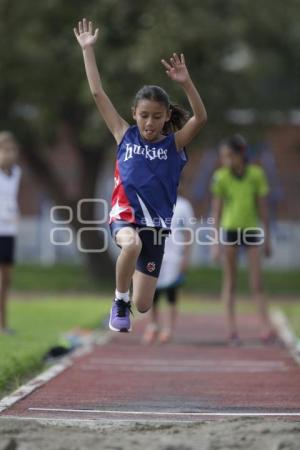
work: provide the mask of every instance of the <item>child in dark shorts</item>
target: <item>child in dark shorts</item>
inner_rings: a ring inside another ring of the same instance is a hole
[[[18,152],[18,145],[13,135],[9,132],[0,132],[0,333],[7,334],[11,334],[11,330],[7,326],[7,303],[12,271],[14,260],[15,239],[16,239],[18,223],[18,194],[21,172],[20,168],[16,163]]]

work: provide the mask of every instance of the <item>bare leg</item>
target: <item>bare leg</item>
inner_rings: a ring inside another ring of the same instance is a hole
[[[172,335],[175,328],[175,326],[177,319],[178,313],[177,309],[177,305],[176,304],[172,304],[171,306],[170,304],[170,328]]]
[[[174,331],[177,318],[177,306],[176,302],[178,293],[178,288],[171,288],[166,291],[168,303],[169,303],[168,319],[167,324],[162,331],[159,338],[160,342],[164,343],[169,341],[172,337]]]
[[[145,344],[150,344],[154,342],[157,336],[159,328],[159,318],[158,305],[158,301],[160,296],[160,292],[156,290],[154,296],[153,304],[151,309],[150,310],[150,320],[144,332],[142,342]]]
[[[139,312],[144,313],[150,309],[152,305],[157,282],[157,278],[148,275],[136,270],[133,276],[133,300]]]
[[[179,291],[179,287],[174,287],[170,289],[168,289],[167,294],[169,306],[169,320],[168,327],[171,333],[172,334],[174,330],[177,318],[177,299]]]
[[[0,331],[3,330],[7,327],[7,316],[6,309],[8,297],[9,287],[10,287],[11,277],[12,266],[7,264],[0,266],[1,281],[0,282]]]
[[[157,297],[157,301],[153,301],[152,307],[150,311],[151,317],[151,322],[157,325],[158,325],[159,321],[158,301],[159,299],[160,294],[159,294],[156,292],[155,291],[154,297],[155,299],[155,295]]]
[[[224,262],[223,275],[222,296],[222,300],[224,304],[226,316],[228,327],[229,336],[233,336],[237,333],[237,329],[235,307],[235,299],[236,277],[237,260],[238,252],[238,247],[233,245],[225,245],[224,248]]]
[[[135,270],[136,263],[142,247],[142,244],[137,232],[131,227],[124,227],[118,232],[116,236],[116,240],[117,244],[121,247],[121,252],[117,260],[116,267],[116,287],[118,291],[124,293],[128,291],[130,287],[132,278]]]
[[[273,329],[268,313],[268,309],[266,299],[264,295],[263,288],[262,275],[261,262],[260,247],[256,246],[250,246],[247,248],[249,267],[249,278],[250,286],[252,294],[257,306],[260,320],[264,334],[273,333]]]
[[[169,314],[169,321],[167,326],[163,328],[159,336],[159,340],[161,343],[165,343],[169,342],[172,338],[174,331],[175,324],[177,316],[177,309],[175,305],[170,305]]]

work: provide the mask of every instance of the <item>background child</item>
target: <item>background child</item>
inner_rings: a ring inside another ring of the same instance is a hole
[[[144,343],[152,343],[157,337],[160,343],[168,342],[172,338],[178,313],[177,306],[179,291],[184,281],[185,273],[187,271],[192,247],[191,236],[189,229],[193,228],[191,220],[194,216],[192,205],[187,199],[180,195],[178,196],[171,227],[172,233],[166,240],[165,251],[160,274],[158,279],[157,286],[154,296],[153,305],[150,312],[151,316],[150,321],[145,331],[143,338]],[[168,319],[160,331],[159,314],[158,308],[160,297],[164,294],[169,305],[168,312]]]
[[[21,174],[21,169],[16,163],[18,155],[18,145],[13,135],[9,132],[0,132],[0,333],[9,334],[13,331],[7,328],[7,314],[6,309],[9,290],[11,279],[12,268],[14,263],[14,257],[15,239],[17,234],[18,216],[18,193]]]
[[[225,242],[222,248],[224,255],[222,297],[226,307],[226,313],[228,324],[230,342],[239,343],[236,319],[235,304],[235,294],[237,271],[238,250],[241,245],[247,250],[250,286],[257,305],[262,328],[262,341],[267,342],[274,339],[274,332],[268,316],[266,301],[263,294],[262,272],[261,265],[261,250],[262,246],[266,257],[271,253],[270,244],[268,211],[266,197],[269,190],[267,181],[262,168],[253,164],[248,164],[246,154],[246,142],[241,135],[236,135],[220,146],[220,155],[224,165],[214,173],[212,184],[213,201],[212,212],[217,229],[221,228],[219,237]],[[213,257],[217,260],[220,255],[220,245],[213,247]],[[259,218],[261,221],[263,229],[259,228]]]
[[[162,60],[168,76],[182,87],[189,101],[193,114],[189,120],[181,108],[172,104],[166,92],[158,86],[145,86],[136,94],[131,114],[137,125],[130,126],[119,114],[103,89],[95,58],[93,47],[97,39],[98,29],[93,33],[92,22],[83,19],[73,31],[82,49],[86,72],[90,88],[99,111],[116,141],[118,148],[115,175],[115,187],[112,198],[112,207],[110,218],[112,235],[121,251],[116,264],[116,289],[111,311],[109,326],[114,331],[127,331],[131,330],[129,288],[133,280],[133,300],[139,312],[145,312],[151,307],[164,251],[164,241],[169,229],[177,196],[177,188],[181,171],[187,159],[184,147],[195,137],[206,120],[206,112],[200,96],[191,79],[185,64],[184,55],[179,56],[174,53],[169,62]]]

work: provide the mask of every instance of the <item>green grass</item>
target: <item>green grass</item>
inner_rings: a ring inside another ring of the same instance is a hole
[[[110,300],[103,298],[97,300],[87,296],[77,300],[69,299],[61,301],[51,297],[40,300],[14,300],[9,303],[9,326],[17,331],[14,336],[6,336],[0,335],[0,396],[8,389],[15,389],[27,374],[35,373],[43,367],[43,356],[51,346],[57,345],[60,334],[77,326],[91,328],[97,328],[109,310]]]
[[[12,289],[19,291],[35,291],[60,292],[65,291],[88,292],[94,292],[107,286],[107,281],[104,283],[98,284],[89,277],[84,267],[75,265],[67,265],[59,264],[52,266],[45,266],[29,264],[27,265],[15,265],[14,271]]]
[[[264,270],[264,283],[266,292],[270,295],[275,296],[290,296],[299,295],[300,289],[300,270]],[[190,270],[187,277],[186,288],[190,291],[204,293],[219,294],[221,287],[222,273],[220,268],[210,268],[204,267]],[[238,271],[237,290],[240,294],[249,294],[248,279],[248,274],[247,269],[241,269]]]
[[[281,308],[287,317],[290,325],[292,329],[296,335],[300,340],[300,304],[294,303],[290,303],[289,301],[289,303],[281,305]]]
[[[43,291],[50,292],[77,292],[81,293],[88,292],[110,292],[113,288],[113,277],[111,280],[107,279],[96,282],[90,279],[85,269],[81,266],[63,265],[57,265],[48,267],[35,265],[17,265],[14,270],[13,283],[13,290],[18,291],[39,292]],[[300,290],[300,270],[266,270],[264,273],[264,280],[266,292],[271,295],[284,296],[294,296],[299,294]],[[200,267],[191,269],[187,275],[186,289],[191,292],[216,295],[220,292],[222,274],[220,268],[216,268]],[[247,269],[240,269],[238,275],[238,292],[244,294],[249,292],[248,286]]]

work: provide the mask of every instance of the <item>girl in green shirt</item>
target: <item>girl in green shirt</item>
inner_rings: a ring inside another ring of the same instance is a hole
[[[238,252],[241,246],[246,247],[249,267],[249,281],[252,292],[257,305],[262,329],[261,339],[265,342],[269,342],[275,339],[275,333],[269,318],[266,302],[263,292],[261,261],[261,251],[263,247],[265,256],[270,256],[271,252],[269,233],[268,208],[266,199],[269,189],[264,172],[261,167],[247,162],[246,151],[246,143],[243,137],[239,135],[235,135],[220,146],[220,157],[223,162],[223,166],[214,172],[211,189],[213,196],[212,213],[218,233],[218,243],[213,248],[213,260],[219,260],[221,255],[221,246],[223,251],[223,277],[222,296],[226,309],[226,315],[228,323],[229,341],[236,344],[240,343],[237,327],[235,307],[235,294]]]

